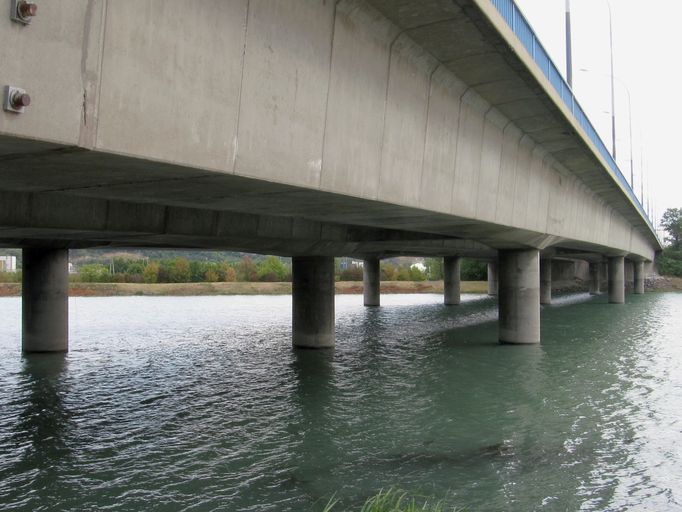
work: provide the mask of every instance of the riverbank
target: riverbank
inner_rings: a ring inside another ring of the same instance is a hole
[[[70,283],[69,295],[75,297],[145,296],[199,296],[222,295],[284,295],[291,294],[291,282],[217,282],[215,283],[159,283],[155,284],[133,283]],[[443,281],[382,281],[381,286],[381,294],[438,293],[443,293]],[[682,278],[663,276],[658,276],[647,280],[646,285],[647,291],[664,292],[682,292]],[[341,281],[336,283],[336,294],[361,294],[363,289],[362,281]],[[487,293],[487,283],[483,281],[462,281],[461,286],[462,293]],[[21,285],[18,283],[0,283],[0,297],[21,296]],[[555,283],[554,292],[580,292],[584,287],[583,283],[562,282]]]
[[[165,283],[161,284],[115,283],[70,283],[69,295],[75,297],[146,296],[198,296],[221,295],[284,295],[291,294],[291,283],[285,282],[270,283],[266,282],[219,282],[215,283]],[[387,294],[400,293],[443,293],[443,281],[423,281],[419,282],[401,281],[383,281],[381,285],[381,293]],[[336,282],[336,294],[361,294],[363,289],[362,282],[346,281]],[[464,281],[462,285],[462,293],[485,293],[487,289],[487,283],[483,281]],[[17,283],[0,283],[0,296],[21,296],[21,285]]]

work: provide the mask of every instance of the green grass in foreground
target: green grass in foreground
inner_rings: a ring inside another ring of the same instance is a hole
[[[454,508],[446,508],[442,501],[432,502],[425,498],[418,500],[414,497],[410,497],[407,492],[396,489],[390,489],[386,491],[382,490],[377,494],[369,498],[362,507],[359,512],[464,512],[465,509],[453,507]],[[325,512],[337,512],[336,506],[337,502],[333,497],[322,511]]]

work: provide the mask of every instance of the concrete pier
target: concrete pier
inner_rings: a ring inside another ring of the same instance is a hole
[[[523,344],[540,343],[540,287],[539,250],[499,250],[499,339],[500,343]]]
[[[335,292],[334,271],[334,257],[322,256],[303,256],[292,258],[292,345],[297,348],[330,348],[335,346],[335,317],[334,296]]]
[[[22,351],[27,352],[68,352],[68,249],[27,248],[23,250],[22,297]]]
[[[380,262],[379,258],[370,258],[363,261],[363,284],[364,306],[380,306]]]
[[[493,296],[498,295],[498,290],[499,286],[498,281],[498,263],[488,263],[487,270],[488,295]]]
[[[444,295],[444,305],[459,305],[461,300],[460,296],[461,288],[460,267],[461,269],[461,258],[457,256],[447,256],[443,258]]]
[[[644,261],[634,261],[634,294],[644,294]]]
[[[589,262],[589,291],[590,295],[596,295],[600,294],[600,263],[594,262]]]
[[[624,256],[617,256],[615,257],[610,257],[608,263],[608,281],[609,303],[622,304],[625,302]]]
[[[550,305],[552,301],[552,263],[550,259],[540,259],[540,304],[546,305]]]

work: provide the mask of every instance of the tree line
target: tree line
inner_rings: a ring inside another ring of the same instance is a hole
[[[660,274],[682,277],[682,208],[670,208],[665,211],[662,217],[660,225],[663,227],[667,234],[665,240],[668,244],[657,258],[657,267]]]
[[[291,259],[271,256],[256,260],[245,254],[239,261],[198,261],[180,257],[152,260],[113,258],[108,265],[103,263],[89,263],[80,266],[73,280],[78,282],[123,283],[178,283],[201,282],[284,282],[291,281]],[[381,265],[381,279],[385,281],[415,281],[438,280],[443,278],[442,258],[427,258],[424,263],[425,269],[406,263],[395,263],[385,260]],[[462,280],[486,280],[486,264],[464,258],[462,266]],[[336,279],[340,281],[362,281],[363,271],[360,266],[352,265],[342,268],[339,260],[336,260]]]

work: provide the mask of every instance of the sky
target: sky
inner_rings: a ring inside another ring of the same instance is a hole
[[[616,160],[625,177],[630,180],[630,152],[632,147],[635,180],[634,191],[640,197],[643,167],[645,208],[649,207],[657,221],[667,208],[682,208],[682,165],[678,156],[682,148],[682,0],[570,0],[572,36],[573,92],[608,148],[612,148],[609,30],[609,4],[612,15],[615,88]],[[565,0],[515,0],[559,70],[566,72],[565,37]],[[632,146],[630,142],[630,105],[632,113]]]

